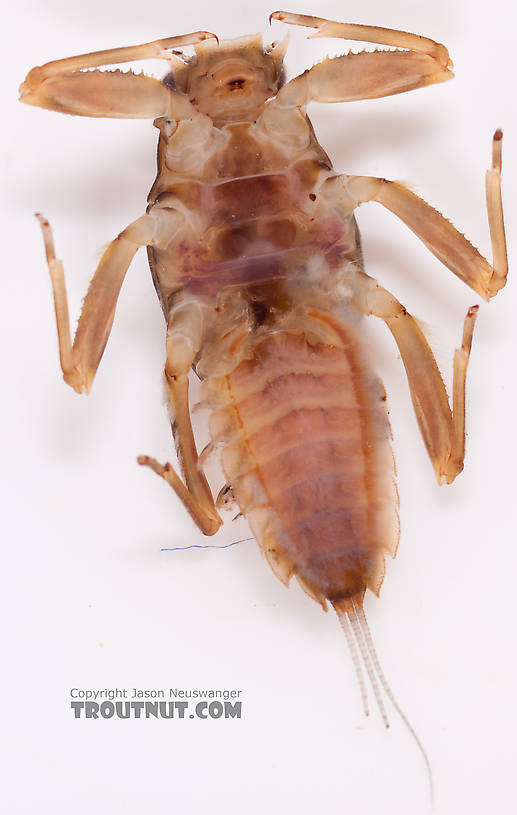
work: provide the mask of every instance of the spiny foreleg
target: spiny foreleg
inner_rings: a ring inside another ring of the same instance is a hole
[[[445,81],[453,77],[451,61],[446,47],[430,39],[398,30],[369,26],[333,22],[317,17],[278,11],[272,14],[270,18],[291,24],[316,28],[316,33],[312,37],[334,37],[379,43],[409,50],[351,53],[322,61],[289,82],[279,90],[276,99],[280,107],[292,105],[303,106],[310,101],[329,102],[339,102],[382,97]]]
[[[53,61],[32,69],[20,87],[20,101],[47,109],[75,115],[98,117],[137,118],[153,118],[164,116],[174,119],[188,118],[194,114],[195,109],[184,95],[173,90],[157,79],[144,75],[136,75],[132,72],[87,70],[101,66],[147,59],[162,59],[170,62],[171,49],[194,44],[216,36],[208,32],[197,32],[190,34],[167,38],[139,45],[95,52]]]

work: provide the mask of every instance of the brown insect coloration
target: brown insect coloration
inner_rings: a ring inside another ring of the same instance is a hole
[[[328,600],[336,610],[348,640],[367,710],[359,653],[387,724],[378,683],[397,706],[381,672],[363,611],[363,598],[367,587],[378,595],[383,580],[385,554],[395,555],[399,539],[398,502],[385,391],[371,365],[361,334],[361,317],[372,314],[383,319],[393,335],[404,364],[418,422],[438,481],[451,483],[463,468],[465,382],[477,306],[466,314],[461,347],[455,352],[452,410],[432,353],[418,324],[389,292],[364,273],[354,210],[363,202],[376,201],[398,216],[447,267],[487,301],[506,283],[507,267],[500,185],[502,133],[494,134],[492,167],[487,174],[487,205],[493,252],[492,267],[442,215],[400,184],[380,178],[336,174],[315,136],[304,107],[311,101],[335,102],[388,96],[452,78],[448,49],[432,40],[397,30],[332,22],[303,15],[275,11],[273,19],[316,29],[316,36],[361,40],[406,50],[355,53],[323,61],[286,83],[284,79],[285,42],[264,49],[259,35],[219,43],[213,34],[202,32],[52,62],[31,71],[20,89],[25,103],[77,115],[152,119],[159,130],[158,175],[149,195],[148,212],[125,229],[105,251],[89,289],[72,346],[63,270],[55,255],[49,222],[40,216],[54,292],[61,363],[65,381],[79,393],[89,391],[108,338],[123,277],[138,247],[146,246],[156,289],[167,321],[165,378],[173,417],[173,429],[184,482],[171,467],[145,455],[138,459],[170,483],[201,530],[211,536],[222,525],[217,507],[233,497],[275,573],[286,585],[293,575],[324,609]],[[219,447],[228,483],[215,503],[197,452],[190,419],[187,375],[192,367],[203,380],[212,440],[206,454]],[[118,71],[83,70],[145,58],[164,58],[171,68],[163,81]],[[195,57],[185,58],[175,49],[194,44]]]

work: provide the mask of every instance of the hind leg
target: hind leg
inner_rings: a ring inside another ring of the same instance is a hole
[[[405,367],[413,405],[420,430],[439,483],[452,483],[463,468],[465,448],[465,384],[474,326],[479,306],[471,306],[465,318],[461,345],[454,354],[452,412],[441,375],[433,354],[421,330],[415,320],[388,291],[364,275],[363,286],[363,311],[381,318],[385,321],[397,344]]]
[[[176,310],[170,318],[167,335],[167,358],[165,368],[165,378],[172,416],[171,422],[178,457],[185,479],[185,485],[181,480],[169,462],[163,465],[150,456],[139,456],[138,463],[149,467],[166,481],[172,487],[199,528],[206,535],[212,535],[216,533],[222,522],[215,506],[211,490],[200,464],[196,446],[190,417],[188,373],[199,349],[202,337],[202,314],[196,303],[190,303]]]

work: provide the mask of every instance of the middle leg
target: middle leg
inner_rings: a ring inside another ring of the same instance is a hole
[[[499,129],[494,135],[492,145],[492,165],[486,175],[486,192],[487,210],[492,248],[493,266],[482,256],[458,230],[436,210],[401,184],[381,178],[361,176],[343,177],[346,193],[350,198],[349,205],[351,210],[363,202],[376,201],[395,214],[416,234],[433,254],[456,275],[487,301],[494,296],[506,283],[508,268],[501,191],[501,155],[502,133]]]
[[[180,227],[184,218],[171,209],[156,209],[131,223],[108,247],[101,258],[86,295],[73,343],[71,339],[69,313],[63,264],[56,258],[52,231],[49,223],[41,214],[37,216],[41,226],[53,291],[59,346],[60,363],[65,381],[79,393],[89,391],[109,337],[121,286],[131,261],[139,247],[166,242]]]

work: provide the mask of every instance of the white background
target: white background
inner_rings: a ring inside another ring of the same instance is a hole
[[[165,330],[142,250],[124,283],[111,339],[89,398],[76,396],[61,380],[50,290],[35,210],[49,217],[65,264],[73,322],[103,246],[144,210],[146,194],[154,178],[156,133],[150,122],[77,119],[16,104],[16,88],[32,65],[68,55],[144,41],[203,28],[226,38],[261,30],[267,42],[284,35],[284,26],[266,24],[271,7],[238,2],[176,4],[154,1],[91,0],[87,2],[17,2],[10,12],[2,54],[4,209],[3,272],[3,512],[4,692],[2,717],[9,782],[2,785],[3,810],[10,813],[249,813],[424,813],[429,807],[425,767],[415,745],[392,710],[392,729],[385,731],[376,713],[365,723],[345,641],[333,614],[326,615],[293,584],[288,592],[272,575],[253,542],[227,549],[162,552],[161,547],[206,543],[166,484],[134,462],[140,452],[165,460],[173,455],[161,382]],[[399,471],[402,535],[397,561],[389,562],[380,601],[369,595],[366,607],[385,672],[430,755],[436,786],[436,813],[515,813],[515,612],[515,413],[516,287],[514,281],[479,314],[468,381],[468,445],[465,471],[454,486],[438,488],[417,431],[401,362],[385,327],[375,327],[379,371],[387,384]],[[511,262],[516,210],[515,12],[510,1],[418,4],[401,0],[363,0],[360,10],[349,3],[300,1],[294,10],[410,30],[433,37],[449,46],[456,70],[455,81],[384,100],[310,108],[316,131],[339,171],[406,180],[489,254],[483,183],[494,128],[504,127],[504,195]],[[467,307],[480,299],[443,268],[395,217],[371,203],[359,212],[368,272],[381,280],[424,322],[449,387],[453,355]],[[68,694],[71,687],[230,687],[244,690],[242,720],[73,721]],[[291,76],[322,57],[351,47],[334,39],[306,43],[303,29],[294,29],[287,62]],[[224,544],[249,535],[245,522],[228,523],[213,542]],[[195,418],[199,439],[206,442],[205,415]]]

